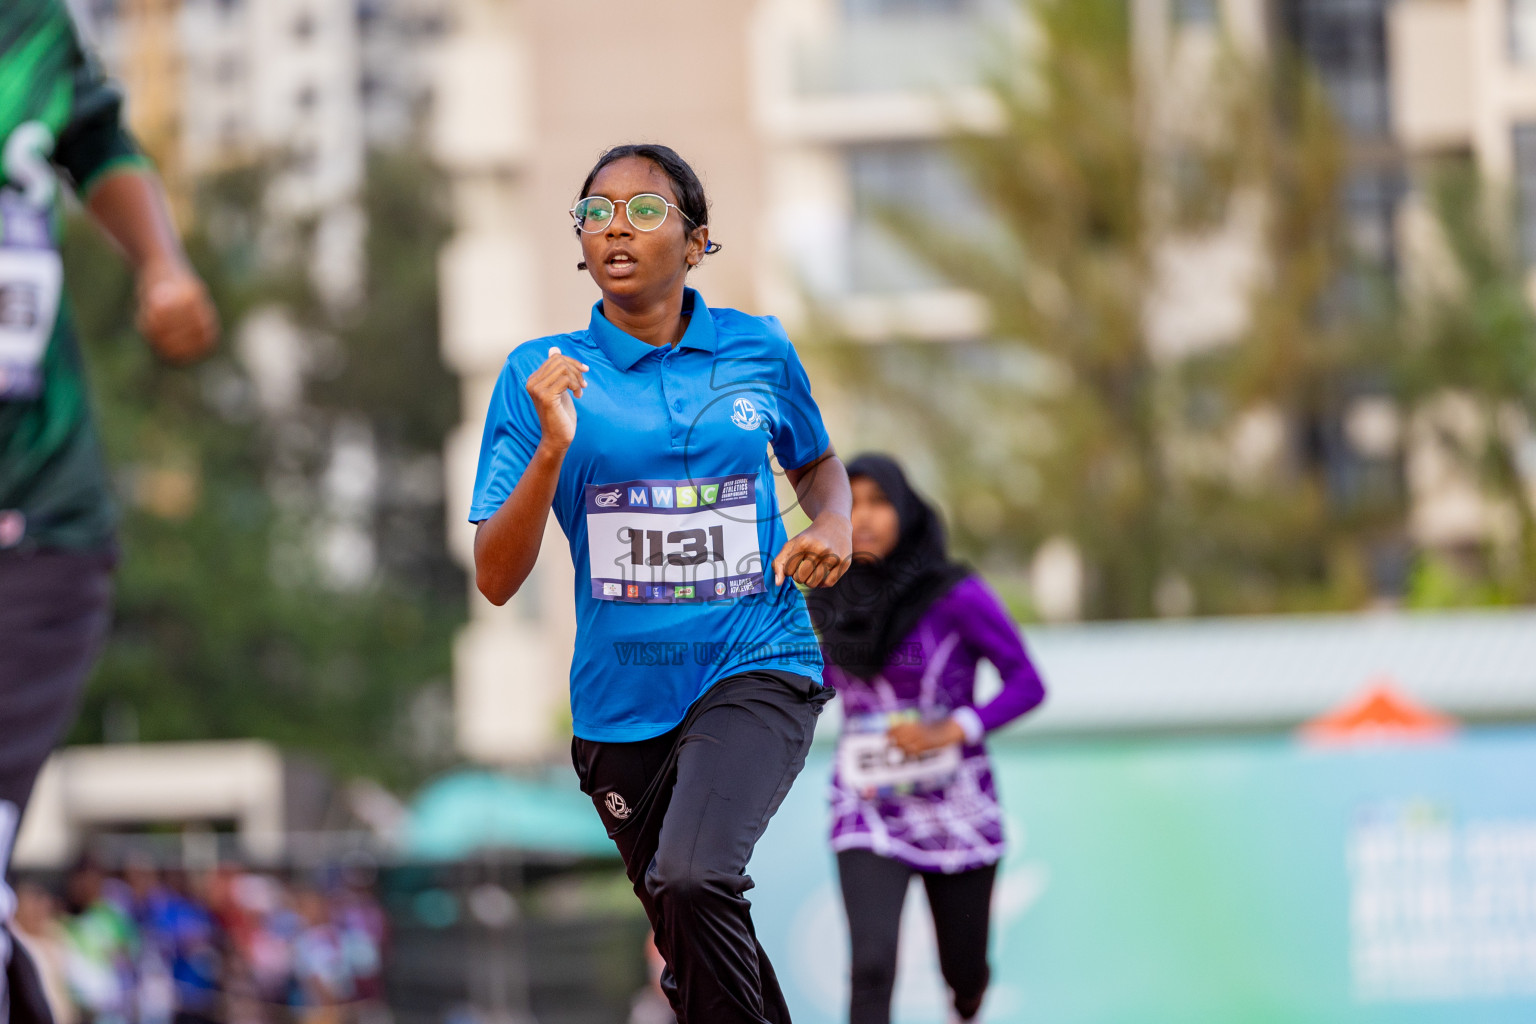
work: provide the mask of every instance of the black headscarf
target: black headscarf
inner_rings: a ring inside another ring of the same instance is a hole
[[[876,483],[896,510],[900,531],[895,547],[883,560],[859,556],[834,587],[810,589],[807,593],[810,614],[830,663],[865,680],[879,673],[895,647],[913,630],[931,605],[972,572],[968,566],[948,558],[943,523],[937,511],[913,490],[900,466],[888,456],[866,452],[846,465],[850,478],[865,477]]]

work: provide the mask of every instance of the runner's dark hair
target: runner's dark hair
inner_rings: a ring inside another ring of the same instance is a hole
[[[677,196],[677,206],[690,221],[689,230],[709,224],[709,208],[703,185],[693,168],[674,150],[664,145],[644,143],[613,146],[602,154],[587,176],[581,188],[578,200],[588,195],[595,177],[607,165],[628,157],[638,157],[650,161],[667,175]]]

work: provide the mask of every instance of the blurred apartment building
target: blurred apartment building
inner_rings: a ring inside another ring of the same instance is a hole
[[[409,145],[430,100],[432,43],[442,30],[441,0],[69,0],[105,65],[127,86],[129,118],[137,134],[155,156],[185,217],[192,185],[199,177],[256,160],[270,161],[275,171],[266,199],[275,213],[288,218],[318,220],[315,280],[329,295],[343,299],[356,285],[363,226],[355,205],[369,148]]]
[[[298,225],[313,225],[307,268],[318,294],[335,309],[345,309],[360,298],[367,224],[360,205],[369,152],[415,146],[432,99],[434,52],[444,26],[443,0],[68,0],[87,37],[111,73],[126,85],[129,123],[160,168],[182,223],[191,217],[196,183],[222,171],[255,165],[264,167],[261,202],[268,213],[260,241],[269,258],[282,259]],[[375,576],[377,546],[370,521],[379,490],[379,456],[366,423],[337,423],[328,440],[328,468],[323,480],[325,519],[314,540],[326,580],[340,588],[363,586]],[[282,308],[268,307],[229,327],[265,413],[273,420],[291,419],[300,401],[314,346]]]
[[[842,312],[849,329],[874,341],[899,333],[945,341],[977,336],[986,316],[973,297],[943,287],[884,236],[871,211],[889,196],[920,194],[938,211],[966,216],[966,189],[943,152],[942,138],[953,117],[984,125],[990,111],[979,82],[985,56],[999,34],[1021,30],[1010,0],[767,0],[732,6],[701,0],[642,0],[616,16],[587,4],[452,0],[430,143],[453,180],[457,233],[442,255],[443,351],[463,383],[463,421],[448,446],[451,543],[469,567],[472,529],[463,522],[488,394],[507,352],[524,340],[584,324],[596,295],[578,260],[566,211],[593,160],[608,144],[649,139],[673,145],[700,168],[714,204],[712,232],[726,250],[695,276],[709,302],[794,317],[806,293]],[[1178,62],[1227,38],[1259,52],[1286,43],[1305,53],[1320,75],[1349,134],[1350,158],[1343,199],[1349,231],[1361,253],[1380,266],[1396,269],[1413,216],[1412,161],[1427,151],[1470,150],[1490,175],[1510,181],[1532,200],[1525,236],[1536,241],[1536,0],[1132,0],[1138,51]],[[500,610],[475,597],[456,651],[456,704],[461,748],[471,757],[505,762],[553,754],[566,713],[565,678],[573,630],[565,539],[551,518],[540,564],[521,593]],[[1240,331],[1244,305],[1220,286],[1243,256],[1240,242],[1194,254],[1186,276],[1202,287],[1148,313],[1176,347]],[[1419,468],[1415,530],[1429,543],[1452,545],[1484,536],[1487,513],[1469,484],[1432,465]],[[1344,417],[1330,457],[1348,475],[1365,439],[1393,443],[1402,432],[1390,411],[1364,404]],[[842,412],[826,408],[835,435]]]

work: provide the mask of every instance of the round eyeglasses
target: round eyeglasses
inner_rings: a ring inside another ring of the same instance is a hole
[[[602,196],[589,196],[582,199],[569,211],[581,232],[596,233],[606,230],[614,219],[617,204],[625,204],[628,221],[636,230],[649,232],[658,229],[665,221],[670,209],[677,209],[680,215],[691,223],[692,219],[678,207],[658,195],[646,193],[634,196],[627,200],[614,201]]]

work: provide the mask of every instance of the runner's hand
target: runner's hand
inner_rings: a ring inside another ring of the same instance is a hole
[[[585,388],[584,372],[591,368],[571,357],[562,355],[558,347],[550,347],[547,359],[529,378],[526,389],[533,400],[539,417],[543,440],[563,452],[572,443],[576,429],[576,412],[572,393],[580,398]]]
[[[136,287],[138,303],[137,327],[158,355],[172,364],[184,365],[202,358],[211,352],[219,337],[219,320],[203,283],[191,269],[180,263],[149,264],[139,273]]]
[[[908,755],[915,755],[962,742],[965,737],[963,727],[952,718],[947,718],[941,722],[930,724],[908,722],[893,726],[887,733],[889,741]]]
[[[836,583],[851,563],[852,546],[850,525],[845,517],[839,515],[819,518],[785,544],[773,561],[775,584],[780,586],[787,576],[808,587],[829,587]]]

